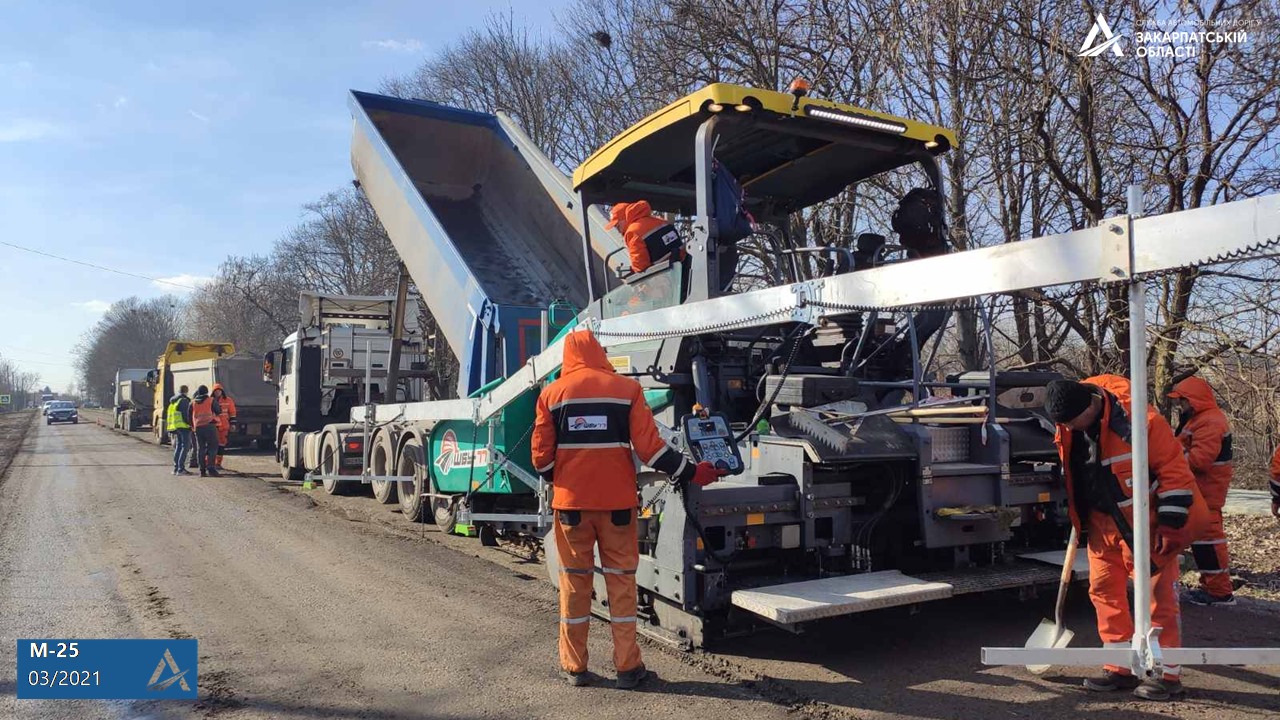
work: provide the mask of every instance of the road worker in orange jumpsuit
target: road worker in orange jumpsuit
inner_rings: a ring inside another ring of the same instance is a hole
[[[539,394],[532,440],[532,461],[538,472],[552,483],[553,533],[560,566],[560,606],[559,651],[562,676],[574,687],[589,683],[587,644],[597,547],[607,592],[618,689],[632,689],[648,676],[636,641],[637,591],[635,573],[638,565],[636,457],[644,464],[679,481],[708,485],[725,473],[706,462],[694,464],[661,439],[639,383],[615,373],[601,345],[589,331],[579,330],[565,336],[561,376]]]
[[[1200,576],[1201,587],[1188,593],[1189,602],[1200,605],[1235,605],[1233,588],[1229,573],[1229,554],[1222,513],[1233,474],[1232,434],[1227,417],[1217,404],[1210,384],[1198,377],[1189,377],[1178,383],[1168,395],[1179,405],[1180,419],[1176,432],[1209,512],[1209,524],[1204,533],[1192,542],[1192,551]]]
[[[223,466],[224,451],[228,447],[230,430],[237,418],[237,410],[234,400],[227,395],[221,383],[214,383],[212,392],[212,396],[219,404],[221,411],[217,417],[218,447],[215,462],[215,468],[221,470]]]
[[[197,388],[191,402],[191,414],[196,443],[198,463],[201,477],[215,477],[220,476],[215,467],[216,456],[218,445],[217,418],[221,411],[218,401],[210,396],[208,388],[202,385]]]
[[[678,261],[685,257],[681,235],[674,225],[653,215],[649,201],[642,200],[629,203],[619,203],[612,206],[610,219],[605,229],[621,228],[628,251],[632,271],[637,273],[646,270],[655,263],[674,255]]]
[[[1057,426],[1056,438],[1066,484],[1069,518],[1086,544],[1090,570],[1090,596],[1096,610],[1099,635],[1105,647],[1130,647],[1134,626],[1126,589],[1133,572],[1133,521],[1130,385],[1128,379],[1113,375],[1099,375],[1080,382],[1054,381],[1047,386],[1045,410]],[[1167,421],[1149,406],[1146,410],[1151,491],[1152,626],[1160,629],[1158,640],[1161,647],[1181,647],[1180,610],[1176,587],[1180,575],[1178,557],[1207,524],[1207,508],[1177,439]],[[1128,667],[1106,665],[1102,676],[1084,680],[1084,687],[1097,692],[1133,689],[1136,697],[1163,701],[1183,693],[1179,666],[1165,665],[1162,677],[1139,680]]]
[[[1280,518],[1280,447],[1277,447],[1270,464],[1270,477],[1269,486],[1271,497],[1271,510],[1273,517]]]

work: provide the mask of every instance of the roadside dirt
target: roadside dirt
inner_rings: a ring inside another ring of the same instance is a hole
[[[29,410],[0,414],[0,482],[2,482],[6,471],[38,415],[35,411]]]

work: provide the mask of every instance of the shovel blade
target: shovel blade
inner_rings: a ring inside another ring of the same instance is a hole
[[[1055,649],[1068,647],[1074,636],[1073,630],[1057,625],[1054,621],[1043,619],[1024,645],[1025,648],[1048,649]],[[1025,668],[1034,675],[1041,675],[1048,671],[1051,665],[1029,665]]]

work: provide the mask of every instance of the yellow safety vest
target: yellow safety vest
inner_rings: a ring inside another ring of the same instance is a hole
[[[171,431],[183,429],[190,429],[190,426],[179,411],[179,403],[185,397],[175,397],[170,403],[167,408],[167,430]]]

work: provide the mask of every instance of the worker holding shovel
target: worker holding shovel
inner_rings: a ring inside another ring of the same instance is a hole
[[[1090,596],[1095,608],[1099,635],[1106,647],[1130,647],[1135,627],[1128,600],[1127,585],[1133,573],[1132,448],[1130,444],[1131,412],[1130,382],[1124,377],[1101,375],[1080,382],[1054,381],[1048,385],[1045,410],[1057,426],[1056,438],[1066,484],[1069,516],[1076,532],[1086,540],[1090,575]],[[1180,647],[1180,610],[1176,587],[1180,572],[1178,557],[1206,527],[1209,513],[1177,439],[1167,421],[1149,406],[1145,411],[1149,435],[1149,464],[1153,480],[1151,505],[1152,549],[1152,626],[1159,629],[1158,642],[1162,648]],[[1084,687],[1099,692],[1132,689],[1137,697],[1163,701],[1183,693],[1179,666],[1164,665],[1162,677],[1141,680],[1128,668],[1108,664],[1100,677],[1085,679]]]

